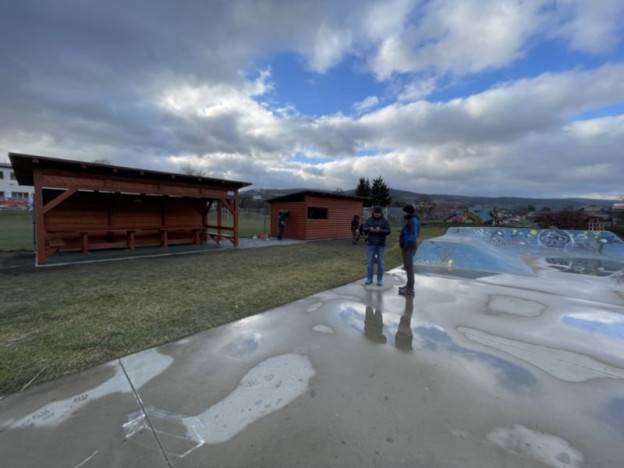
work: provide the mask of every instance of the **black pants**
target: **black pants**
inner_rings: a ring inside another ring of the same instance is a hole
[[[407,280],[406,289],[410,290],[414,289],[414,273],[413,258],[416,251],[416,247],[411,247],[402,249],[402,253],[404,266],[407,276]]]

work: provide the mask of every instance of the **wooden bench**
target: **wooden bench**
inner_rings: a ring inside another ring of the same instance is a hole
[[[127,248],[132,251],[136,246],[136,235],[160,234],[160,247],[165,247],[175,244],[184,244],[188,243],[197,244],[201,243],[202,235],[207,229],[195,225],[190,226],[157,226],[123,227],[94,226],[86,229],[82,227],[60,226],[48,228],[46,235],[47,245],[56,252],[66,246],[65,239],[80,239],[81,252],[86,253],[90,250],[112,248]],[[126,240],[94,243],[89,243],[89,236],[106,235],[124,235]],[[190,239],[169,239],[169,233],[186,232],[192,233]]]

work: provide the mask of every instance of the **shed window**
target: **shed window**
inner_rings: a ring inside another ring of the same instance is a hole
[[[327,208],[317,207],[308,207],[308,219],[328,219],[328,210]]]

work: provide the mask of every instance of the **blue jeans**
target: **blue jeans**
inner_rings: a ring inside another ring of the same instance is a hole
[[[384,268],[384,262],[383,264],[385,246],[382,245],[378,246],[374,246],[368,245],[368,265],[367,280],[372,282],[374,270],[375,257],[377,257],[377,281],[381,282],[383,278]]]

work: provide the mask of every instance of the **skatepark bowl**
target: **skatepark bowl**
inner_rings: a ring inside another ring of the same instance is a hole
[[[622,241],[612,234],[574,231],[452,228],[445,236],[423,242],[417,253],[415,297],[405,298],[396,294],[406,275],[400,267],[387,273],[382,287],[365,287],[360,280],[257,315],[8,396],[0,402],[0,458],[3,467],[321,467],[624,467],[624,258]]]

